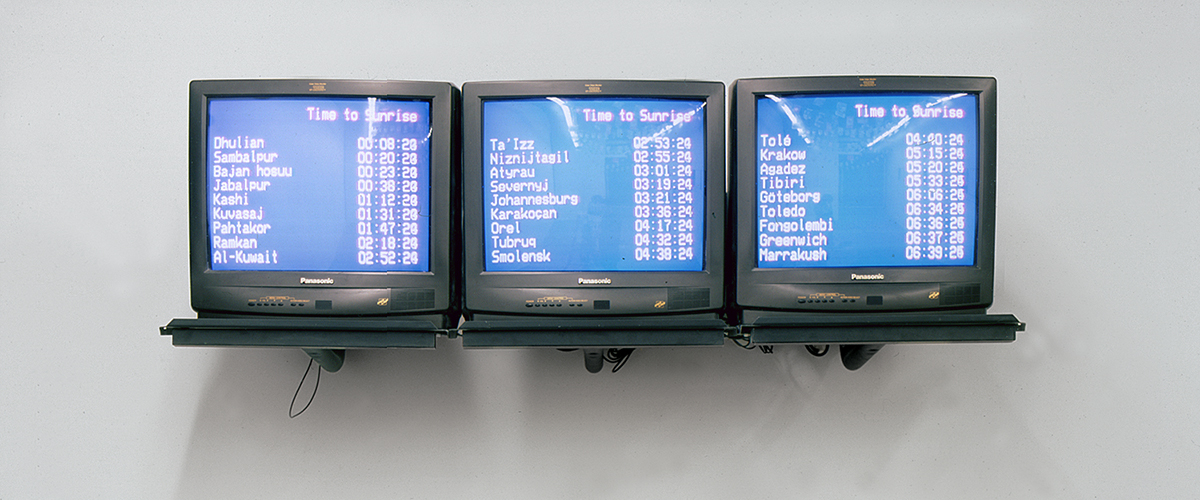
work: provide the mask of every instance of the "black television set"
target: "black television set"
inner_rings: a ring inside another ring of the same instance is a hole
[[[988,77],[860,76],[820,76],[740,79],[732,87],[730,206],[734,249],[730,257],[731,300],[747,324],[786,314],[981,313],[991,304],[993,295],[996,173],[996,79]]]
[[[427,318],[443,329],[457,323],[457,154],[457,88],[445,82],[302,79],[198,80],[190,83],[189,154],[191,305],[201,318]]]
[[[724,306],[725,192],[725,88],[722,82],[599,80],[467,82],[463,84],[463,220],[464,314],[468,319],[538,317],[601,318],[714,314]]]

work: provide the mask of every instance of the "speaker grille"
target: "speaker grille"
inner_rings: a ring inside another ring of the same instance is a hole
[[[690,309],[707,308],[710,304],[709,295],[710,297],[710,288],[669,288],[667,306],[668,310],[683,309]]]
[[[940,288],[940,304],[948,306],[954,305],[978,303],[980,300],[980,284],[976,283],[974,284],[942,284]]]
[[[435,307],[435,294],[433,289],[393,289],[389,308],[393,311],[399,311],[425,309],[431,309]]]

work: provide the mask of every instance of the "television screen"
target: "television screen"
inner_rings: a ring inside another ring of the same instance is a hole
[[[529,99],[494,100],[483,103],[484,186],[485,271],[699,271],[703,269],[705,161],[705,99],[583,98],[546,97]]]
[[[210,228],[211,269],[219,271],[428,271],[430,102],[419,100],[382,99],[374,97],[215,97],[209,100],[207,138],[208,221]]]
[[[548,82],[481,82],[464,84],[464,229],[465,299],[470,309],[519,314],[648,314],[713,309],[721,306],[723,232],[723,84],[707,82],[554,81]]]
[[[979,137],[976,95],[961,93],[906,93],[902,94],[802,94],[757,96],[756,186],[757,264],[759,268],[956,266],[974,265]]]
[[[455,272],[451,257],[458,205],[452,202],[457,185],[455,129],[456,91],[450,84],[431,82],[309,80],[212,80],[192,82],[190,135],[193,309],[208,314],[388,315],[451,311]]]
[[[749,310],[821,311],[976,309],[990,305],[993,270],[995,187],[995,82],[993,78],[880,76],[739,79],[734,86],[735,169],[731,176],[736,224],[735,301]]]

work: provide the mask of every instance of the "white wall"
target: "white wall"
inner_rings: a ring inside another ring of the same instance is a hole
[[[996,497],[1190,497],[1200,492],[1191,474],[1200,460],[1200,338],[1191,303],[1200,293],[1200,169],[1196,165],[1200,72],[1199,7],[1187,2],[896,2],[860,0],[808,4],[640,1],[574,3],[532,0],[508,6],[482,2],[381,2],[358,6],[306,1],[96,4],[3,1],[0,11],[0,498],[593,498]],[[548,350],[465,351],[449,339],[431,351],[352,351],[342,372],[325,375],[312,408],[289,421],[287,406],[308,359],[300,350],[175,348],[156,329],[174,317],[193,317],[188,300],[186,179],[187,83],[198,78],[301,77],[398,79],[687,78],[725,81],[756,75],[869,74],[993,74],[999,81],[999,166],[996,313],[1014,313],[1030,325],[1014,344],[889,346],[857,373],[787,345],[768,355],[734,348],[640,349],[620,373],[587,374],[579,356]]]

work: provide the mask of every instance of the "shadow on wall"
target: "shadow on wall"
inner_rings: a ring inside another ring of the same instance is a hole
[[[478,439],[469,437],[481,429],[471,423],[475,411],[457,349],[417,350],[348,350],[344,367],[336,373],[322,373],[316,398],[306,412],[293,420],[288,417],[289,405],[310,358],[298,349],[219,349],[220,355],[197,410],[177,494],[177,498],[304,497],[317,490],[339,495],[360,490],[359,481],[403,483],[415,476],[454,479],[456,465],[468,457],[447,442]],[[311,372],[297,400],[297,409],[302,408],[313,386]]]
[[[966,475],[994,493],[1020,487],[1061,493],[1065,476],[1013,411],[1001,384],[977,385],[991,379],[986,366],[1007,355],[1006,346],[888,346],[859,372],[846,372],[836,355],[813,359],[800,346],[776,346],[774,355],[734,348],[640,348],[620,372],[586,373],[580,352],[565,353],[550,349],[504,350],[462,350],[458,341],[440,339],[437,350],[349,351],[342,371],[323,374],[316,399],[304,415],[288,420],[288,405],[309,359],[297,349],[225,349],[199,404],[176,497],[181,498],[324,496],[427,498],[726,497],[733,494],[770,495],[785,491],[839,494],[856,491],[918,496],[935,488],[960,489]],[[995,456],[1004,460],[980,466]]]

